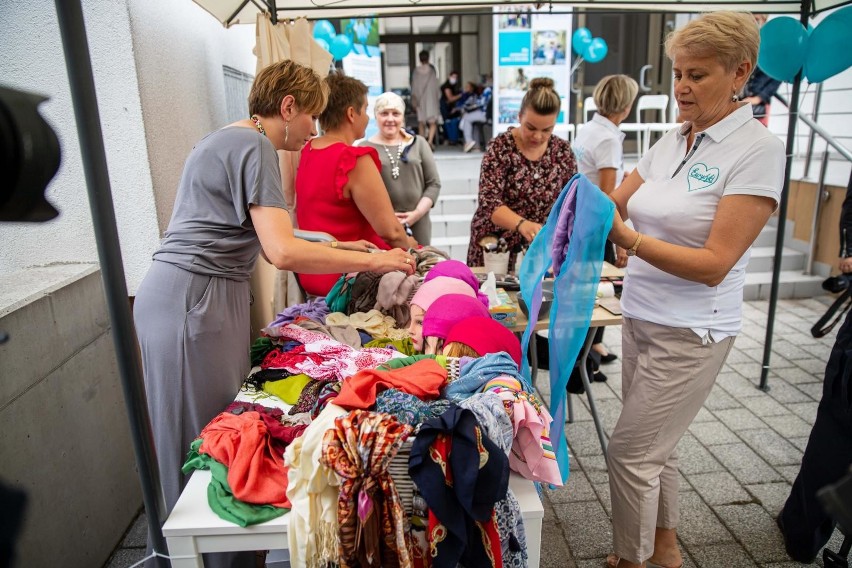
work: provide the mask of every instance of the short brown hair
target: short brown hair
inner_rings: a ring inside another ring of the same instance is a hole
[[[472,347],[460,342],[452,342],[445,345],[443,349],[445,356],[456,357],[472,357],[476,358],[480,357],[480,354],[476,352]]]
[[[541,115],[548,115],[557,114],[561,108],[561,98],[554,88],[554,81],[549,78],[539,78],[531,79],[527,92],[522,100],[519,115],[529,108]]]
[[[721,65],[729,72],[733,71],[745,60],[750,61],[753,69],[756,63],[760,41],[759,29],[753,16],[747,12],[719,11],[705,14],[698,18],[687,23],[684,27],[669,33],[665,43],[666,55],[673,60],[676,52],[682,51],[694,56],[703,57],[715,56]]]
[[[594,90],[593,97],[598,113],[605,117],[610,117],[623,112],[631,107],[639,91],[638,82],[626,75],[620,74],[606,76],[598,82]]]
[[[364,83],[354,78],[338,73],[332,73],[324,80],[329,89],[328,103],[319,118],[320,124],[323,130],[335,129],[343,123],[348,108],[352,107],[360,115],[361,107],[365,99],[368,89]]]
[[[321,113],[326,105],[328,97],[328,88],[317,73],[308,67],[301,65],[289,60],[285,60],[268,66],[261,70],[257,75],[252,86],[248,101],[250,115],[273,116],[278,114],[281,101],[285,96],[290,95],[294,97],[296,106],[299,111],[314,115]]]

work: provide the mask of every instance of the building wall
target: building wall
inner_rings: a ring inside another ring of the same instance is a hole
[[[225,110],[222,65],[227,65],[254,75],[254,26],[225,28],[193,2],[158,0],[84,0],[83,7],[96,87],[102,129],[129,294],[134,295],[170,218],[174,196],[184,161],[193,144],[206,133],[223,125]],[[0,83],[8,87],[44,94],[51,99],[40,107],[42,114],[57,133],[62,150],[62,166],[48,189],[48,197],[61,213],[59,218],[44,224],[0,224],[0,273],[53,263],[97,262],[98,258],[72,104],[54,3],[48,0],[0,3]]]

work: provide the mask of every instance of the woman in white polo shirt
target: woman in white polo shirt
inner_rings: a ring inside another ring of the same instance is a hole
[[[609,239],[633,256],[628,264],[623,296],[623,410],[613,433],[607,455],[613,515],[614,554],[607,561],[618,568],[653,566],[676,568],[684,563],[675,539],[678,520],[676,445],[706,400],[741,326],[742,291],[750,247],[776,206],[782,188],[785,156],[782,142],[752,118],[751,106],[736,99],[755,65],[760,39],[753,17],[749,13],[719,12],[707,14],[669,35],[665,48],[673,63],[676,99],[684,126],[667,134],[656,143],[612,196],[618,207]],[[629,216],[636,230],[623,224]]]
[[[608,75],[600,80],[594,89],[593,97],[597,110],[590,122],[586,123],[577,135],[572,146],[577,162],[578,172],[584,175],[609,196],[620,185],[624,178],[623,157],[623,142],[625,135],[617,126],[629,115],[638,91],[637,81],[626,75]],[[617,358],[615,354],[607,351],[602,342],[605,327],[599,327],[595,335],[592,350],[598,354],[602,363],[612,362]],[[626,250],[620,247],[615,250],[612,243],[608,241],[604,253],[604,260],[620,267],[626,266]],[[595,380],[606,380],[602,373],[596,372],[594,376]]]

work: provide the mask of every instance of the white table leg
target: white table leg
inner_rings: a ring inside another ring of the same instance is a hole
[[[171,561],[171,568],[203,568],[204,565],[202,556],[198,549],[195,537],[186,536],[188,537],[171,537],[167,538],[167,544],[170,556],[174,557]]]
[[[541,546],[542,518],[535,519],[525,519],[524,522],[528,559],[528,568],[539,568],[540,564]]]

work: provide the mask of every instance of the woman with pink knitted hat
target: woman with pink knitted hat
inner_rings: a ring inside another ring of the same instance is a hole
[[[469,318],[476,317],[482,317],[491,318],[488,309],[478,300],[468,295],[456,294],[449,294],[437,298],[426,311],[423,321],[422,331],[424,348],[423,352],[427,354],[440,354],[448,334],[455,325]]]
[[[423,349],[423,337],[422,330],[425,313],[437,299],[445,295],[452,294],[468,296],[474,298],[476,293],[472,287],[462,280],[444,276],[440,276],[423,282],[412,298],[410,305],[410,322],[408,330],[415,350],[422,353]]]
[[[476,293],[477,297],[488,307],[488,299],[486,295],[479,291],[479,281],[470,268],[465,264],[457,260],[450,259],[436,263],[424,277],[424,283],[429,281],[437,277],[448,277],[463,281],[470,285]]]

